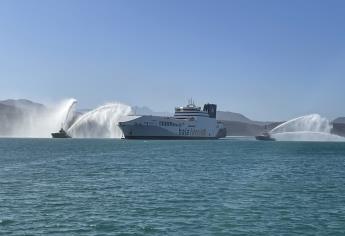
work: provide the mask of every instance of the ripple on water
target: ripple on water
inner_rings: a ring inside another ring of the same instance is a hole
[[[281,143],[277,142],[265,143],[246,140],[242,141],[230,140],[206,141],[135,141],[131,142],[111,140],[43,140],[24,139],[18,140],[0,139],[0,235],[20,235],[24,233],[30,235],[67,235],[71,234],[94,235],[134,234],[139,235],[227,235],[231,234],[254,235],[345,235],[345,155],[345,147],[343,143]]]

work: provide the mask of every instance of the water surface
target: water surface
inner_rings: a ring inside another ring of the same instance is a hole
[[[167,235],[345,235],[345,143],[297,142],[268,142],[227,140],[207,141],[129,141],[105,139],[92,140],[80,139],[0,139],[0,235]]]

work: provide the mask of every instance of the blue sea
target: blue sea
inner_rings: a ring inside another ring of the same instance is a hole
[[[0,139],[0,235],[266,235],[345,235],[345,143],[315,142],[262,142],[249,140],[183,141],[135,141],[103,139]]]

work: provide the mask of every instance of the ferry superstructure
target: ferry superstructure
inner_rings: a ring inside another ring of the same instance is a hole
[[[119,126],[123,133],[125,139],[216,139],[226,137],[226,129],[224,128],[222,123],[216,120],[216,114],[217,108],[216,104],[205,104],[202,110],[191,101],[187,106],[177,107],[175,109],[174,117],[153,116],[149,115],[137,116],[131,120],[124,122],[119,122]]]

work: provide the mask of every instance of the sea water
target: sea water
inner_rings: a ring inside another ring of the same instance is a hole
[[[185,141],[134,141],[106,139],[0,139],[0,235],[345,235],[345,142],[263,142],[247,140]]]

